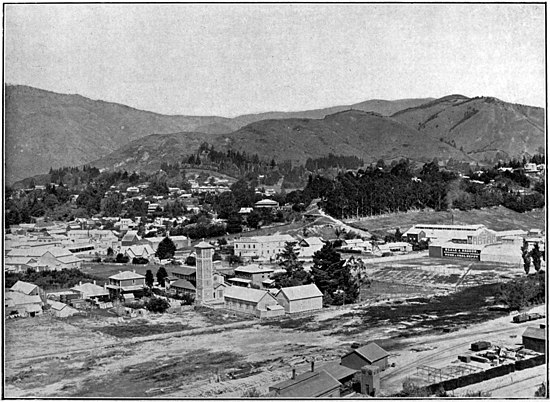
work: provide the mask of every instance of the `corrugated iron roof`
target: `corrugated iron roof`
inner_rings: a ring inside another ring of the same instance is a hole
[[[191,290],[195,291],[196,289],[194,285],[190,282],[187,280],[183,279],[179,279],[170,285],[171,289],[172,287],[177,288]]]
[[[346,356],[352,353],[357,353],[371,363],[375,362],[390,355],[389,353],[375,343],[373,342],[354,350],[347,354]]]
[[[130,279],[140,279],[145,278],[144,276],[132,271],[124,271],[109,277],[111,279],[121,280]]]
[[[226,297],[238,300],[249,301],[254,303],[258,303],[261,299],[267,295],[270,297],[272,297],[267,291],[250,288],[248,288],[237,286],[231,286],[226,288],[224,295]]]
[[[28,295],[38,287],[37,285],[30,283],[18,280],[10,289],[13,291],[19,292]]]
[[[308,284],[310,285],[305,285],[290,287],[281,288],[280,293],[284,294],[288,300],[297,300],[316,297],[322,297],[323,295],[321,291],[317,287],[315,284]]]
[[[545,340],[545,329],[541,328],[533,327],[527,327],[522,336],[523,337],[535,339],[540,340]]]
[[[312,398],[321,396],[326,393],[341,386],[340,382],[325,371],[321,371],[317,372],[307,372],[297,376],[296,378],[275,385],[277,397],[293,397]]]

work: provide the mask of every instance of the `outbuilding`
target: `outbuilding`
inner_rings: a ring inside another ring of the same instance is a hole
[[[522,336],[522,341],[525,348],[541,353],[545,353],[546,342],[545,333],[545,329],[541,327],[537,328],[538,327],[528,327],[524,332]]]
[[[49,300],[48,303],[50,306],[50,313],[54,316],[58,318],[65,318],[73,315],[77,313],[79,311],[63,303]]]
[[[389,364],[388,361],[389,353],[375,343],[373,342],[360,348],[352,350],[341,358],[341,363],[342,365],[355,370],[361,370],[362,367],[366,365],[374,365],[379,367],[383,370],[387,368]]]
[[[281,288],[279,292],[277,293],[276,298],[280,305],[284,307],[286,313],[290,314],[319,310],[323,308],[323,295],[314,283],[313,284],[305,285]]]

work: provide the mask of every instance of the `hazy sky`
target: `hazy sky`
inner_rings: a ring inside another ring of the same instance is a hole
[[[494,96],[507,101],[538,106],[546,105],[544,5],[402,4],[341,4],[329,5],[269,4],[85,5],[5,5],[5,79],[7,83],[28,85],[63,93],[76,93],[92,98],[122,103],[134,107],[166,114],[233,115],[272,110],[301,110],[378,99],[437,97],[455,93],[471,96]]]

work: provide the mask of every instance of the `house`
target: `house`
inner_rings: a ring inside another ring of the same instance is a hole
[[[40,294],[38,286],[34,284],[18,280],[9,290],[14,291],[22,293],[26,295],[38,295]]]
[[[5,271],[8,272],[26,272],[27,269],[31,269],[37,271],[41,269],[38,266],[38,262],[37,258],[27,257],[6,257],[4,261]],[[46,267],[42,267],[44,271]]]
[[[300,259],[311,259],[316,252],[321,250],[325,243],[320,237],[308,237],[310,238],[305,238],[301,240],[298,244],[299,249],[298,254]]]
[[[130,246],[125,249],[124,254],[129,257],[131,262],[135,258],[143,258],[148,259],[152,258],[155,254],[155,252],[151,246],[147,244],[143,245],[134,245]]]
[[[177,266],[173,268],[170,269],[170,274],[175,277],[179,279],[184,279],[194,284],[196,284],[196,271],[197,273],[196,267],[188,266],[183,265],[185,266]]]
[[[541,353],[545,353],[546,343],[545,330],[542,326],[538,328],[529,326],[524,332],[522,336],[522,342],[525,348]]]
[[[278,255],[283,251],[287,242],[295,242],[296,240],[291,235],[273,235],[269,236],[242,237],[234,240],[234,254],[240,257],[257,258],[267,260],[272,259],[276,259]]]
[[[79,282],[79,284],[71,288],[71,291],[78,294],[79,298],[85,300],[91,300],[106,301],[109,297],[109,291],[104,287],[96,285],[96,281],[94,279],[93,283],[85,283]]]
[[[130,246],[138,243],[141,239],[135,230],[130,230],[126,232],[121,241],[121,246]]]
[[[235,277],[228,280],[232,285],[239,286],[250,287],[254,285],[261,288],[263,287],[263,282],[270,277],[274,270],[270,268],[264,267],[260,264],[252,264],[234,269]]]
[[[389,366],[388,361],[389,353],[375,343],[373,342],[360,348],[352,350],[341,358],[341,364],[349,368],[356,370],[361,370],[362,367],[366,365],[374,365],[379,367],[383,370]]]
[[[178,279],[178,280],[170,284],[170,292],[173,293],[180,295],[189,295],[194,297],[196,294],[196,287],[189,281],[185,279]]]
[[[78,311],[78,310],[74,308],[67,305],[67,304],[56,301],[49,300],[48,303],[50,306],[50,312],[54,317],[61,318],[65,318],[73,315],[79,312]]]
[[[288,380],[278,383],[269,387],[269,392],[268,396],[283,398],[321,398],[340,397],[340,388],[342,384],[325,370],[317,371],[309,371],[296,376],[294,369],[293,371],[292,378]]]
[[[112,276],[108,278],[110,282],[105,286],[109,291],[110,297],[114,298],[127,295],[131,298],[133,298],[135,292],[141,292],[145,287],[145,276],[138,274],[134,271],[124,271]]]
[[[403,253],[412,252],[412,244],[405,242],[393,242],[391,243],[381,244],[377,246],[378,251],[383,254],[386,253]]]
[[[40,296],[38,295],[29,295],[15,291],[10,291],[5,294],[4,311],[9,315],[14,315],[16,314],[25,317],[34,317],[37,315],[42,314],[43,310],[42,308],[44,304]]]
[[[276,201],[269,199],[264,199],[259,201],[254,204],[254,208],[261,209],[268,209],[279,208],[279,203]]]
[[[37,270],[50,270],[73,269],[79,269],[82,263],[81,259],[73,255],[69,250],[58,247],[49,247],[39,247],[19,248],[13,249],[8,253],[8,257],[28,257],[36,260],[36,266]]]
[[[278,303],[276,298],[268,292],[263,290],[233,286],[230,286],[225,289],[224,300],[225,308],[236,312],[248,314],[260,317],[284,315],[284,311]]]
[[[280,305],[284,307],[286,313],[290,314],[323,309],[323,295],[314,283],[308,285],[304,285],[291,287],[281,288],[277,294],[276,298]]]

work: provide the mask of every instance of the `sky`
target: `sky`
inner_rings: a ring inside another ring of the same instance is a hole
[[[542,4],[208,4],[56,4],[5,4],[4,69],[6,83],[27,85],[62,93],[72,93],[165,114],[233,116],[268,111],[293,111],[357,103],[365,100],[440,97],[452,94],[471,96],[494,96],[505,101],[544,107],[546,102],[545,65],[545,10]]]

